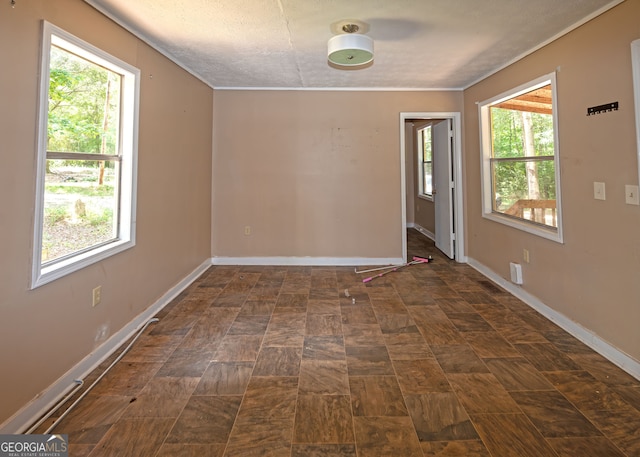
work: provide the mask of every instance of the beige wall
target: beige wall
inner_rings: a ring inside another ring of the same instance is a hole
[[[436,231],[435,216],[435,207],[434,202],[423,198],[415,197],[415,223],[421,227],[427,230],[432,234],[435,235]]]
[[[523,264],[524,289],[555,310],[571,319],[634,358],[640,361],[640,280],[640,207],[625,204],[624,184],[638,184],[630,44],[639,37],[640,1],[625,2],[555,42],[465,91],[465,142],[467,247],[469,256],[505,278],[509,278],[509,261]],[[481,209],[479,136],[477,103],[557,69],[560,161],[562,178],[562,205],[564,216],[564,244],[555,243],[482,218]],[[586,117],[587,107],[619,101],[620,111]],[[607,201],[598,201],[593,198],[593,181],[605,181]],[[524,248],[530,251],[530,264],[522,262]]]
[[[101,326],[108,326],[110,335],[119,330],[210,257],[212,90],[188,74],[81,1],[77,0],[31,0],[17,2],[13,10],[7,1],[0,6],[0,148],[2,160],[0,167],[0,308],[0,424],[91,352],[99,343],[95,338]],[[36,162],[35,144],[40,32],[43,18],[141,69],[142,77],[141,88],[137,218],[137,245],[132,249],[34,290],[29,290]],[[102,284],[102,303],[91,308],[91,290]]]
[[[430,111],[461,112],[462,92],[233,91],[215,91],[212,255],[220,257],[265,257],[402,258],[401,229],[400,112]],[[251,226],[252,235],[244,235],[244,226]]]

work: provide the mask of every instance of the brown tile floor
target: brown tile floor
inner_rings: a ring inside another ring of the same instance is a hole
[[[72,456],[156,457],[207,456],[376,457],[380,456],[605,457],[640,455],[640,383],[470,268],[445,259],[428,240],[412,230],[409,235],[409,255],[434,256],[434,263],[412,266],[364,284],[352,267],[213,267],[160,313],[160,322],[152,324],[121,361],[54,431],[69,434]]]

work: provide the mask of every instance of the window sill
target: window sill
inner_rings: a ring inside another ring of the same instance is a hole
[[[488,219],[493,221],[525,232],[534,235],[562,244],[563,239],[560,221],[557,229],[529,222],[516,218],[508,216],[495,212],[483,213],[483,218]]]
[[[136,244],[130,240],[119,240],[108,244],[44,267],[35,267],[33,273],[31,290],[65,276],[133,247]]]
[[[434,201],[433,196],[429,196],[421,194],[418,194],[418,198],[420,198],[420,199],[432,202]]]

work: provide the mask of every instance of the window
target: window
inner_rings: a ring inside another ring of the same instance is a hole
[[[46,22],[43,28],[43,44],[39,106],[38,163],[32,282],[32,287],[37,287],[130,247],[135,244],[135,192],[139,74],[138,70]]]
[[[481,136],[483,187],[483,213],[484,217],[557,241],[562,241],[562,232],[560,202],[560,190],[555,92],[555,75],[551,74],[479,104]]]
[[[420,174],[419,181],[419,196],[431,199],[433,198],[433,156],[432,125],[425,126],[417,131],[418,158]]]

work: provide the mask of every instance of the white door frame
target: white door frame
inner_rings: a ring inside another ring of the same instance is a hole
[[[459,262],[467,262],[464,240],[465,241],[463,201],[463,188],[464,184],[462,172],[461,123],[461,112],[400,112],[400,139],[401,201],[402,257],[405,263],[407,259],[407,242],[406,187],[406,151],[405,122],[412,119],[422,120],[437,119],[451,119],[454,137],[453,166],[454,193],[453,193],[455,245],[455,260]]]

